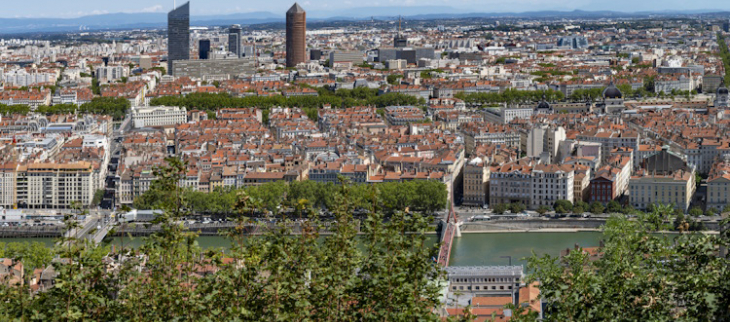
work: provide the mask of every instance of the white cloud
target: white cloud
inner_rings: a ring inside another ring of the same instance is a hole
[[[140,12],[149,13],[154,12],[158,12],[162,11],[163,7],[163,6],[158,4],[153,6],[144,8],[139,11]]]

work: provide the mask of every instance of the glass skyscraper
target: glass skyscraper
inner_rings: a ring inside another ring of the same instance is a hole
[[[199,40],[199,59],[203,60],[205,59],[209,59],[209,55],[211,44],[210,40],[208,39],[203,39]]]
[[[189,26],[189,2],[184,4],[168,13],[168,74],[172,75],[173,65],[173,61],[178,60],[188,60],[189,58],[190,43]]]
[[[242,30],[240,25],[232,25],[229,29],[229,36],[228,41],[229,47],[229,51],[235,54],[238,58],[242,57],[241,46],[241,42]]]

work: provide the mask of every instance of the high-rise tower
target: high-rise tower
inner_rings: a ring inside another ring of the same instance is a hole
[[[294,67],[300,63],[306,62],[306,13],[302,7],[296,3],[286,12],[286,67]]]
[[[199,40],[199,59],[203,60],[205,59],[209,59],[209,54],[211,45],[211,41],[208,39],[203,39]]]
[[[242,57],[241,42],[242,30],[240,25],[232,25],[229,29],[228,39],[228,43],[229,51],[234,54],[238,57]]]
[[[189,58],[190,43],[189,24],[189,2],[186,3],[173,10],[168,13],[168,74],[173,75],[173,61],[178,60],[188,60]]]

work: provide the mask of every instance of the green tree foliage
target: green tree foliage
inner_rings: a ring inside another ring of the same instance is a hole
[[[597,100],[602,97],[603,92],[605,88],[601,88],[579,89],[573,91],[570,96],[570,100],[575,101],[593,101]]]
[[[357,88],[352,90],[340,89],[335,92],[322,88],[318,90],[319,96],[295,96],[287,98],[283,96],[261,96],[233,97],[226,93],[192,93],[183,97],[177,96],[166,96],[152,99],[150,105],[157,106],[161,105],[174,106],[183,106],[189,109],[197,109],[207,111],[213,111],[223,108],[249,108],[254,107],[266,110],[272,107],[295,107],[316,109],[328,104],[334,107],[370,106],[383,107],[394,105],[416,105],[420,103],[417,97],[400,93],[386,93],[382,95],[377,95],[378,89]]]
[[[50,115],[51,114],[73,114],[80,108],[74,104],[56,104],[58,105],[46,106],[40,106],[34,111],[38,113]]]
[[[372,205],[372,195],[376,193],[377,208],[389,213],[399,209],[409,209],[430,213],[447,208],[447,192],[444,184],[436,181],[424,180],[414,180],[416,181],[380,183],[372,186],[363,184],[355,184],[349,185],[351,202],[354,207],[360,209],[369,209]],[[276,214],[283,207],[294,208],[302,198],[312,207],[332,210],[337,207],[334,196],[341,186],[331,183],[319,183],[312,181],[297,181],[287,184],[282,181],[249,187],[244,189],[248,195],[260,201],[260,210],[266,210]],[[210,213],[225,214],[229,213],[235,204],[236,197],[241,191],[234,189],[218,189],[210,193],[186,190],[182,192],[188,202],[189,210],[198,213]],[[153,184],[147,192],[135,200],[133,205],[138,209],[159,209],[173,198],[170,190],[160,189]]]
[[[122,97],[96,97],[91,100],[93,101],[82,104],[79,110],[80,113],[97,114],[112,116],[114,120],[123,120],[126,114],[131,105],[129,101]]]
[[[43,268],[50,264],[53,255],[51,249],[47,248],[43,243],[37,242],[14,242],[6,243],[0,242],[0,258],[11,258],[23,262],[26,275],[31,275],[34,268]]]
[[[4,115],[19,114],[25,115],[29,113],[30,111],[30,106],[26,105],[10,105],[0,104],[0,114]]]
[[[507,205],[500,203],[498,204],[492,205],[492,211],[497,214],[503,214],[507,209]]]
[[[689,210],[689,215],[693,217],[697,217],[702,216],[704,212],[702,211],[700,207],[695,206]]]
[[[91,85],[91,89],[94,95],[101,95],[101,91],[98,79],[97,79],[94,77],[92,77]]]
[[[553,208],[559,213],[567,213],[572,212],[573,209],[573,205],[571,201],[565,200],[558,200],[553,204]]]
[[[526,210],[526,206],[522,203],[513,203],[509,205],[509,210],[513,213],[520,213]]]
[[[612,200],[607,204],[606,208],[606,212],[609,213],[618,213],[622,212],[622,209],[621,204],[614,200]]]
[[[109,269],[100,258],[108,249],[84,243],[72,236],[62,240],[64,246],[57,249],[61,260],[53,263],[58,275],[51,289],[33,296],[25,288],[0,285],[0,320],[79,321],[395,321],[413,320],[437,321],[442,286],[433,282],[444,278],[443,273],[432,261],[439,247],[428,242],[426,233],[430,220],[417,213],[397,211],[387,221],[375,208],[367,219],[358,224],[353,218],[352,185],[337,185],[333,192],[335,221],[328,228],[330,235],[321,237],[321,225],[306,199],[299,200],[296,207],[303,218],[295,236],[289,222],[271,226],[259,226],[260,236],[244,236],[241,232],[254,223],[247,218],[261,206],[259,198],[244,191],[238,192],[231,217],[240,224],[227,235],[234,243],[225,255],[217,251],[202,251],[196,244],[196,234],[188,231],[178,221],[188,214],[189,201],[180,183],[187,167],[184,162],[170,157],[169,165],[154,171],[157,178],[152,189],[169,191],[173,195],[162,204],[163,213],[154,222],[162,228],[139,247],[140,258],[127,249],[120,251],[127,256],[115,269]],[[69,229],[77,226],[72,220],[66,220]],[[358,237],[358,225],[362,234]]]
[[[393,74],[387,76],[387,82],[392,85],[396,85],[399,83],[399,79],[403,78],[403,75]]]
[[[603,213],[605,209],[603,205],[601,203],[597,202],[594,201],[594,202],[590,204],[589,211],[594,214],[601,214]]]
[[[541,215],[543,215],[551,210],[550,209],[550,208],[546,206],[543,205],[543,206],[538,207],[536,211]]]
[[[726,321],[730,313],[730,272],[728,259],[716,255],[717,247],[728,244],[727,231],[720,236],[689,233],[677,235],[665,235],[655,234],[654,225],[641,221],[631,221],[621,215],[608,220],[603,229],[603,246],[597,260],[589,259],[590,255],[578,249],[561,258],[548,255],[541,257],[534,255],[529,259],[528,270],[534,271],[527,280],[540,282],[540,296],[546,303],[545,319],[549,321]],[[513,315],[512,321],[534,321],[534,317],[518,315]]]
[[[719,52],[718,54],[722,60],[724,66],[725,74],[725,84],[730,84],[730,51],[726,43],[724,35],[718,31],[717,36],[717,41],[719,48]]]
[[[485,105],[500,103],[531,103],[543,100],[543,98],[549,101],[559,101],[564,99],[563,92],[551,90],[539,91],[525,91],[512,89],[508,89],[501,93],[472,93],[468,94],[461,92],[456,94],[455,97],[461,99],[470,104],[487,104]]]

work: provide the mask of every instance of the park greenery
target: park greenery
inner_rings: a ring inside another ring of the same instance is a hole
[[[32,294],[27,284],[19,286],[0,285],[0,320],[5,321],[357,321],[399,321],[410,320],[437,321],[441,286],[434,282],[442,279],[444,274],[432,260],[439,248],[426,238],[430,220],[418,213],[407,211],[394,211],[387,221],[378,209],[377,186],[371,186],[371,214],[360,224],[351,216],[355,208],[351,194],[355,188],[348,184],[337,185],[332,191],[334,220],[329,227],[330,235],[320,235],[318,218],[309,200],[300,198],[295,207],[301,218],[299,234],[294,235],[289,225],[257,225],[261,235],[254,237],[244,233],[262,202],[249,190],[238,191],[230,216],[238,225],[226,235],[233,243],[225,253],[218,250],[203,251],[196,243],[197,235],[179,224],[180,219],[189,215],[187,195],[181,185],[186,167],[183,161],[170,157],[168,165],[155,170],[156,179],[150,190],[171,192],[172,197],[160,205],[164,212],[154,221],[162,228],[136,250],[124,249],[114,256],[116,265],[108,265],[110,259],[101,260],[110,248],[82,242],[75,236],[64,237],[54,251],[59,259],[51,262],[57,273],[54,286],[43,292]],[[67,216],[67,228],[78,226]]]
[[[56,114],[74,114],[74,113],[107,115],[112,116],[114,120],[122,120],[125,116],[127,111],[130,107],[129,101],[124,98],[102,97],[98,97],[89,102],[85,103],[80,106],[73,104],[59,104],[51,106],[39,106],[34,112],[47,115]],[[29,105],[8,105],[0,104],[0,114],[6,115],[13,114],[17,114],[26,115],[32,111]]]
[[[336,192],[341,189],[341,184],[329,183],[319,183],[312,180],[287,182],[282,181],[269,183],[258,186],[245,187],[240,189],[226,188],[219,188],[210,193],[194,191],[187,189],[182,192],[186,200],[190,211],[195,213],[214,214],[229,214],[233,211],[238,195],[243,191],[260,202],[258,209],[262,212],[266,211],[275,213],[284,210],[280,206],[291,209],[296,208],[300,200],[306,200],[310,206],[316,209],[324,209],[331,210],[337,208]],[[410,208],[411,210],[430,213],[447,208],[447,194],[445,185],[441,182],[429,180],[416,180],[414,181],[379,183],[374,185],[362,184],[348,184],[350,202],[355,209],[371,209],[375,200],[378,209],[389,214],[402,209]],[[134,201],[134,207],[138,209],[158,209],[175,198],[171,191],[150,189]]]
[[[189,109],[195,109],[207,111],[215,111],[222,108],[261,108],[267,110],[272,107],[320,108],[325,105],[336,107],[370,106],[383,107],[397,105],[425,105],[425,99],[400,93],[386,93],[378,96],[378,89],[361,88],[351,89],[340,89],[333,91],[326,88],[318,88],[318,95],[285,97],[281,95],[271,96],[257,96],[235,97],[225,93],[193,93],[183,96],[169,96],[159,97],[151,100],[150,105],[155,106],[163,105],[170,106],[183,106]]]
[[[726,44],[724,35],[718,32],[717,35],[719,50],[718,54],[722,60],[724,67],[725,73],[724,77],[724,81],[726,85],[730,86],[730,51],[727,44]]]

